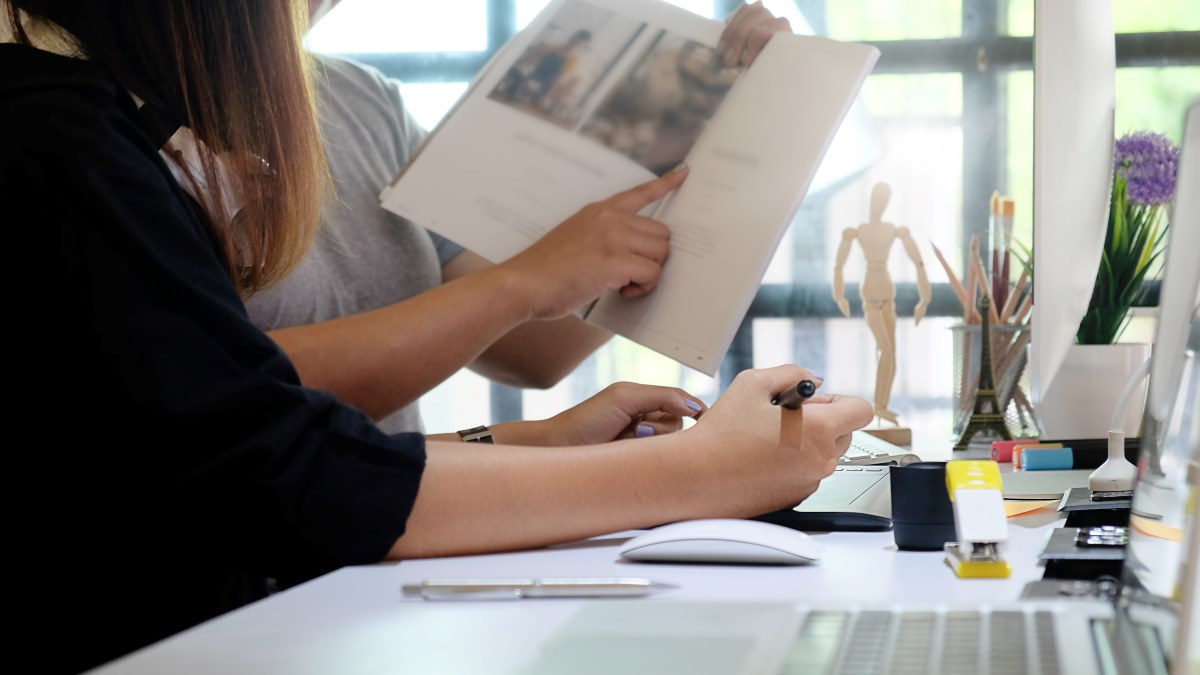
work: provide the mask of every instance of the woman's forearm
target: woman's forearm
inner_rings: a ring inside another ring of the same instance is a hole
[[[404,536],[398,540],[388,556],[393,559],[455,555],[530,548],[601,534],[732,511],[731,491],[721,489],[721,470],[681,439],[688,431],[670,437],[643,439],[568,449],[429,443],[425,474]]]
[[[269,335],[289,356],[306,386],[327,390],[377,419],[413,402],[473,360],[500,337],[529,318],[529,308],[520,290],[503,269],[493,269],[448,283],[395,305],[319,323],[272,331]]]
[[[870,422],[873,408],[862,399],[817,394],[794,412],[769,403],[773,395],[803,379],[811,379],[812,374],[793,365],[739,373],[720,400],[689,429],[665,435],[564,448],[545,448],[428,441],[425,471],[405,531],[389,551],[390,558],[432,557],[529,548],[686,519],[713,517],[750,517],[800,502],[814,491],[848,446],[852,432]]]

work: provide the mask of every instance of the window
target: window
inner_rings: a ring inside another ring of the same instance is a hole
[[[986,231],[989,199],[994,190],[1016,197],[1016,238],[1031,242],[1032,90],[1032,0],[777,0],[765,3],[775,14],[788,17],[795,31],[876,44],[883,54],[769,269],[761,289],[717,377],[708,378],[622,338],[615,338],[563,382],[548,391],[521,391],[493,384],[465,370],[424,398],[423,411],[429,430],[448,431],[489,421],[550,416],[620,379],[680,386],[711,402],[740,369],[796,361],[826,375],[830,390],[873,398],[875,370],[874,340],[862,323],[856,288],[864,267],[856,251],[846,264],[847,296],[857,318],[842,319],[829,291],[841,230],[866,221],[872,185],[883,180],[893,187],[884,219],[912,230],[935,292],[927,318],[915,327],[910,317],[916,301],[915,269],[897,245],[888,266],[898,285],[898,371],[892,391],[892,406],[917,435],[942,440],[950,435],[953,375],[951,330],[962,312],[930,247],[935,243],[961,271],[966,243],[974,232]],[[546,0],[446,0],[398,3],[393,0],[345,0],[311,31],[307,44],[316,51],[346,53],[404,81],[406,100],[421,123],[432,128],[499,44],[541,10]],[[1117,32],[1118,96],[1116,130],[1155,129],[1179,140],[1184,104],[1200,95],[1200,4],[1187,0],[1111,0]],[[678,0],[674,3],[706,16],[726,16],[739,4],[730,0]]]

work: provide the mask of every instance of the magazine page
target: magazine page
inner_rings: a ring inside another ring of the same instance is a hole
[[[807,36],[776,33],[750,68],[726,68],[715,48],[725,25],[657,0],[555,0],[493,59],[407,167],[381,195],[383,206],[497,263],[515,255],[585,205],[647,181],[686,160],[690,170],[683,187],[646,211],[672,228],[671,251],[656,290],[644,298],[627,300],[612,292],[584,312],[586,319],[709,375],[715,373],[777,247],[843,118],[879,54],[873,47]]]
[[[807,36],[780,34],[773,36],[752,66],[744,71],[688,155],[689,176],[680,189],[662,201],[653,215],[671,228],[671,252],[655,292],[641,298],[625,299],[614,293],[595,302],[587,319],[711,376],[716,372],[783,236],[801,202],[834,135],[879,55],[874,47]]]
[[[555,0],[493,58],[452,112],[438,126],[409,165],[380,196],[383,206],[497,263],[515,255],[585,205],[637,185],[667,171],[683,159],[741,69],[724,69],[714,49],[724,25],[658,0]],[[673,134],[658,132],[664,109],[682,113]],[[701,79],[679,74],[687,66]]]

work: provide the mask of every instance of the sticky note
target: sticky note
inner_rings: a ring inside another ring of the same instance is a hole
[[[1004,507],[1006,516],[1010,518],[1025,515],[1047,507],[1059,504],[1060,500],[1004,500]]]
[[[1130,515],[1130,525],[1135,529],[1147,535],[1175,542],[1179,542],[1183,541],[1183,531],[1179,528],[1160,522],[1136,515]]]

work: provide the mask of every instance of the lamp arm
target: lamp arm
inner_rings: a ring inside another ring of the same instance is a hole
[[[1142,379],[1148,375],[1151,365],[1152,356],[1146,359],[1134,372],[1125,384],[1114,409],[1109,433],[1118,432],[1124,433],[1124,418],[1130,397]]]

